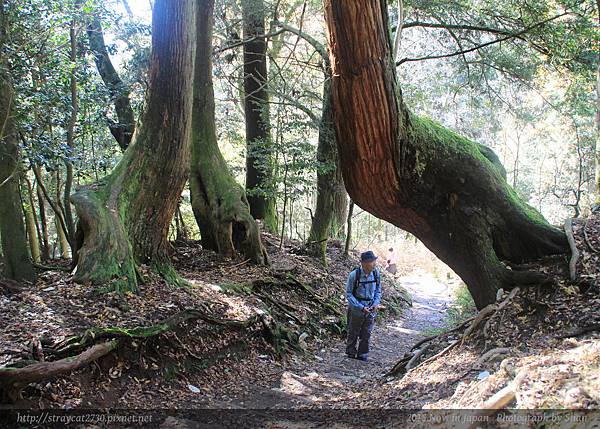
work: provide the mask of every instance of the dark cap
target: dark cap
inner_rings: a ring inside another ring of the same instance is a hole
[[[362,253],[361,256],[361,261],[364,262],[368,262],[375,261],[378,257],[370,250],[367,251]]]

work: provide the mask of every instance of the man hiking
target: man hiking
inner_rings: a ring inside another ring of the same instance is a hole
[[[381,290],[380,273],[375,268],[375,262],[377,258],[373,252],[369,250],[361,254],[361,266],[352,271],[349,275],[346,286],[346,296],[348,301],[346,354],[350,357],[364,361],[368,360],[370,334],[374,326],[375,319],[381,299]],[[358,351],[355,347],[358,340]]]

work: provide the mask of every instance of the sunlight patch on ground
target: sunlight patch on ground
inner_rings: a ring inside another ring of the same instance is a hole
[[[414,329],[409,329],[398,326],[390,326],[390,329],[398,332],[401,333],[413,335],[417,335],[421,334],[421,331],[413,330]]]
[[[249,304],[247,298],[242,296],[226,294],[218,284],[208,283],[196,279],[192,280],[188,280],[194,287],[208,294],[217,300],[228,305],[225,315],[229,318],[239,320],[246,320],[256,314],[258,309],[254,306]]]

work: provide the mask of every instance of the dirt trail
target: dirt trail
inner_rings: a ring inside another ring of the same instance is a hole
[[[348,358],[345,354],[345,345],[341,341],[319,351],[314,359],[296,358],[282,372],[278,383],[270,388],[259,388],[227,405],[234,408],[259,409],[286,409],[302,407],[335,408],[348,407],[353,397],[364,393],[374,387],[384,373],[392,367],[415,342],[424,337],[426,329],[443,327],[444,314],[452,299],[450,287],[424,272],[415,272],[411,275],[399,278],[401,285],[405,287],[413,297],[413,307],[409,308],[399,319],[378,319],[371,338],[371,350],[368,363]]]

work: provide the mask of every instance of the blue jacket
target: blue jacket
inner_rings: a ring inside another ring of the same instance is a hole
[[[360,282],[372,281],[371,283],[359,284],[356,290],[356,296],[367,298],[371,302],[360,301],[352,294],[355,282],[356,270],[354,270],[349,274],[346,286],[346,297],[350,306],[356,310],[361,310],[366,306],[370,306],[379,305],[381,300],[381,275],[378,270],[378,275],[380,280],[378,286],[375,282],[374,271],[371,272],[367,278],[365,275],[364,270],[361,269],[361,273]]]

